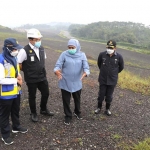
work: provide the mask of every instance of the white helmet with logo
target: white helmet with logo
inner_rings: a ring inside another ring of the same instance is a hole
[[[30,29],[27,31],[27,38],[30,38],[28,37],[33,38],[39,38],[43,37],[39,31],[40,30],[38,30],[34,28]]]

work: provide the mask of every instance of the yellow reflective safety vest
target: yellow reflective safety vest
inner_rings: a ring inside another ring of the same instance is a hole
[[[17,95],[20,90],[21,90],[19,86],[18,88],[18,85],[13,84],[11,85],[0,85],[0,97],[9,97]],[[4,60],[5,77],[6,78],[16,78],[16,72],[14,66],[11,64],[6,62],[8,61]],[[18,72],[19,74],[19,65],[17,65]]]

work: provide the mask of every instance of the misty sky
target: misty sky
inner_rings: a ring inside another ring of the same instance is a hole
[[[150,11],[150,1],[148,0],[0,0],[0,25],[11,27],[18,26],[25,24],[38,24],[54,22],[66,22],[84,24],[88,24],[93,22],[104,21],[123,21],[128,22],[128,21],[145,24],[146,25],[150,25],[150,21],[149,17]]]

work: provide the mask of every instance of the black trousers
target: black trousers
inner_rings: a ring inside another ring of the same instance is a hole
[[[11,115],[12,125],[12,129],[19,129],[20,127],[19,115],[20,107],[20,95],[18,95],[18,97],[13,99],[7,100],[0,99],[0,123],[1,133],[3,138],[7,138],[10,137],[10,128],[9,119],[10,113]]]
[[[81,113],[80,108],[80,104],[81,90],[71,93],[65,90],[61,89],[62,96],[63,104],[64,109],[65,117],[69,117],[72,118],[72,112],[70,108],[70,104],[71,94],[73,96],[75,107],[74,111],[76,114],[80,114]]]
[[[40,107],[42,111],[46,110],[46,107],[49,95],[49,90],[48,81],[46,80],[43,81],[35,83],[27,83],[29,98],[29,104],[31,112],[32,113],[36,113],[36,94],[37,88],[41,93],[41,98]]]
[[[106,109],[109,109],[113,98],[113,95],[114,89],[116,85],[109,85],[101,84],[103,85],[99,85],[98,101],[98,108],[101,108],[102,107],[102,103],[104,99],[106,102]]]

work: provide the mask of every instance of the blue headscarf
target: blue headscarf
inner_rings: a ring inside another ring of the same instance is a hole
[[[10,52],[14,50],[14,48],[10,47],[8,47],[4,46],[3,49],[3,56],[5,60],[9,63],[13,65],[16,71],[16,78],[18,76],[17,63],[16,58],[15,57],[10,55]]]
[[[79,41],[76,39],[70,39],[68,42],[68,46],[75,46],[77,51],[76,52],[74,55],[70,54],[67,50],[67,56],[69,56],[73,58],[78,58],[82,60],[87,60],[83,54],[84,53],[80,51],[81,49],[81,47]]]

